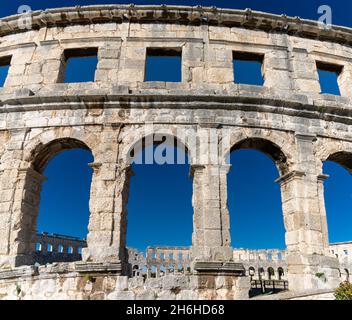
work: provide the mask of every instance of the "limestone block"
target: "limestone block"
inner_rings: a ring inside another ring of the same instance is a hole
[[[169,290],[177,288],[184,289],[185,289],[188,287],[189,279],[185,276],[166,275],[162,278],[163,284],[163,286],[162,286],[164,290]]]
[[[157,295],[156,294],[155,292],[151,290],[146,289],[136,293],[136,300],[155,300]]]
[[[116,279],[116,283],[115,290],[118,291],[123,291],[128,290],[129,286],[129,280],[127,276],[118,276]]]
[[[208,81],[212,83],[226,83],[233,82],[233,74],[232,69],[226,68],[209,68],[206,72]]]
[[[157,299],[160,300],[175,300],[176,298],[176,297],[175,293],[174,293],[169,290],[164,290],[162,291],[158,294],[158,295]]]
[[[107,300],[133,300],[135,299],[135,295],[133,292],[129,291],[115,291],[117,292],[113,292],[107,295]]]

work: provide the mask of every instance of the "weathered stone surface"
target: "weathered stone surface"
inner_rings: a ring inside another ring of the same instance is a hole
[[[177,138],[186,148],[189,154],[193,184],[194,223],[191,252],[192,267],[198,262],[230,264],[234,259],[231,246],[226,177],[229,168],[226,160],[231,150],[253,148],[263,152],[273,159],[280,174],[283,216],[286,232],[288,278],[292,290],[306,290],[336,286],[340,266],[329,250],[323,187],[322,162],[326,160],[336,161],[350,170],[352,147],[351,69],[350,65],[352,34],[348,29],[334,27],[324,33],[324,41],[320,41],[322,30],[318,24],[270,14],[245,12],[187,8],[168,9],[171,14],[169,23],[157,23],[165,7],[134,8],[135,16],[133,22],[124,18],[131,15],[129,6],[98,8],[66,8],[61,10],[32,13],[34,30],[19,30],[16,25],[18,17],[3,18],[0,25],[0,46],[1,58],[11,57],[11,65],[4,87],[0,91],[0,263],[4,278],[19,277],[16,266],[32,265],[41,187],[44,180],[42,173],[48,161],[59,152],[72,148],[91,150],[94,157],[90,204],[90,216],[87,246],[82,252],[84,263],[75,265],[75,272],[83,273],[111,271],[115,276],[128,273],[126,241],[127,202],[131,172],[130,151],[144,138],[156,133]],[[182,83],[145,82],[145,54],[148,47],[182,49]],[[108,293],[96,283],[82,285],[79,291],[58,293],[58,284],[39,280],[38,284],[50,288],[41,295],[31,293],[29,282],[24,280],[20,297],[55,298],[134,298],[146,295],[138,281],[129,283],[136,291],[127,290],[125,281],[120,291]],[[94,82],[62,84],[66,62],[63,53],[67,49],[81,49],[87,46],[97,48],[99,60]],[[232,60],[234,51],[261,54],[263,59],[264,86],[235,85]],[[321,94],[316,62],[337,65],[343,70],[338,79],[342,97]],[[237,293],[224,291],[222,280],[206,277],[200,280],[210,286],[198,294],[200,298],[233,298]],[[187,286],[196,286],[197,281],[191,280],[187,285],[180,280],[170,279],[163,283],[171,290],[187,290]],[[61,273],[70,267],[53,265],[45,274]],[[201,17],[216,21],[205,28],[194,22]],[[17,290],[5,280],[9,298]],[[322,284],[315,273],[324,273],[329,281]],[[43,28],[48,20],[59,27]],[[157,280],[151,283],[156,290],[162,290]],[[188,19],[189,23],[178,24],[180,17]],[[214,278],[222,270],[213,267]],[[139,19],[147,16],[148,23]],[[82,277],[73,280],[78,283]]]

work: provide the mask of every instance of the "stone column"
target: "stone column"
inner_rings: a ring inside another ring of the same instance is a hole
[[[338,82],[340,90],[341,96],[348,97],[352,97],[352,89],[351,85],[352,77],[352,66],[350,66],[349,64],[345,64],[342,71],[338,78]]]
[[[338,274],[338,263],[337,259],[331,258],[326,255],[328,246],[326,224],[325,210],[322,210],[321,196],[319,176],[317,175],[313,144],[315,137],[307,135],[296,135],[296,140],[298,148],[299,156],[298,170],[289,173],[281,177],[276,181],[281,185],[282,201],[282,206],[286,231],[286,238],[287,252],[286,259],[288,266],[288,277],[290,289],[297,291],[302,291],[314,289],[329,289],[337,286],[336,277]],[[319,278],[318,274],[325,274]],[[323,281],[324,276],[327,281]]]
[[[90,211],[89,232],[87,238],[87,243],[88,247],[82,250],[82,257],[85,262],[104,262],[121,264],[123,273],[127,265],[126,238],[127,211],[126,209],[129,187],[129,180],[131,173],[131,169],[129,165],[117,165],[114,163],[92,163],[91,166],[94,171],[92,182],[90,197]]]
[[[326,212],[325,208],[324,189],[324,184],[325,180],[329,178],[329,175],[321,174],[317,176],[317,177],[319,204],[320,210],[320,214],[323,238],[324,250],[324,254],[328,256],[330,256],[329,245],[328,230],[328,226]]]
[[[37,221],[39,211],[40,195],[42,184],[46,178],[30,167],[30,163],[23,163],[21,169],[4,170],[2,177],[2,194],[4,207],[6,207],[7,213],[4,212],[0,215],[5,219],[3,230],[1,237],[1,244],[2,256],[0,260],[2,267],[15,267],[23,265],[30,265],[34,262],[32,254],[35,250]]]
[[[16,169],[10,170],[2,170],[0,178],[0,269],[5,268],[11,267],[10,254],[11,246],[10,242],[11,224],[11,213],[13,205],[13,200],[14,190],[16,186],[16,180],[18,171]]]
[[[214,160],[212,164],[198,165],[193,165],[190,170],[193,175],[193,196],[192,200],[194,211],[194,227],[193,231],[191,252],[192,262],[192,269],[198,282],[198,288],[204,289],[215,288],[216,281],[224,281],[225,285],[234,295],[234,297],[244,295],[247,299],[250,286],[249,277],[245,277],[245,269],[242,263],[237,263],[233,262],[233,251],[230,245],[229,220],[229,214],[227,206],[227,174],[230,166],[218,163]]]
[[[230,166],[224,165],[212,165],[193,165],[190,170],[194,180],[193,185],[193,197],[192,201],[194,210],[194,227],[192,239],[192,247],[191,252],[192,260],[197,261],[232,261],[232,250],[230,246],[229,219],[229,215],[227,207],[227,199],[226,176]]]

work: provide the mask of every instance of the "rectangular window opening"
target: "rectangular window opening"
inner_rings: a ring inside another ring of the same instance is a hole
[[[64,51],[64,61],[61,74],[65,74],[62,76],[60,76],[64,83],[94,82],[95,78],[95,72],[97,67],[98,61],[98,48],[81,48],[79,49],[68,49]]]
[[[11,56],[8,56],[4,57],[0,57],[0,87],[3,87],[5,83],[6,79],[8,75],[9,70],[11,62]]]
[[[320,62],[318,60],[317,65],[317,66],[319,78],[321,89],[321,93],[324,94],[340,95],[340,91],[338,81],[338,79],[342,72],[343,68],[343,66],[342,66]]]
[[[233,66],[235,83],[240,84],[244,84],[260,86],[264,86],[264,79],[262,70],[264,58],[264,55],[255,53],[245,52],[233,52]]]
[[[182,82],[182,52],[181,48],[147,48],[146,56],[145,77],[145,81],[177,82]]]
[[[260,54],[243,52],[233,52],[233,59],[234,79],[235,83],[240,84],[254,85],[263,86],[264,84],[264,79],[262,69],[264,59],[264,55]]]

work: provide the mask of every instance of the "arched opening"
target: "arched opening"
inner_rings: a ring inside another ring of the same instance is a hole
[[[255,275],[255,268],[253,267],[249,267],[249,269],[248,273],[250,277],[250,280],[253,280],[253,278]]]
[[[329,156],[323,164],[323,173],[328,176],[324,183],[324,194],[326,214],[327,218],[329,243],[336,243],[352,241],[352,231],[351,227],[352,221],[352,215],[350,214],[352,210],[351,192],[352,186],[352,179],[351,175],[352,171],[352,153],[344,152],[338,152]],[[339,253],[343,254],[343,250],[335,250],[334,253],[338,258]]]
[[[277,273],[278,271],[278,279],[281,280],[282,280],[282,279],[284,275],[284,271],[282,267],[279,267]]]
[[[273,268],[271,267],[270,266],[267,270],[268,275],[268,279],[271,280],[274,278],[275,274],[275,272]]]
[[[153,136],[138,141],[130,152],[130,160],[133,173],[130,180],[130,187],[128,204],[127,231],[127,248],[134,248],[138,251],[145,252],[147,247],[155,247],[173,250],[178,247],[187,247],[191,245],[193,225],[192,188],[192,180],[189,175],[190,171],[187,150],[181,143],[172,136],[163,135]],[[176,255],[162,253],[153,257],[159,265],[159,270],[165,272],[174,272],[178,265],[167,265],[167,260],[177,259]]]
[[[230,215],[231,238],[233,247],[252,249],[256,250],[261,249],[285,249],[285,230],[282,210],[280,186],[275,181],[279,176],[287,173],[287,161],[286,157],[278,146],[267,140],[257,138],[253,139],[249,138],[239,142],[231,149],[230,158],[231,169],[228,175],[228,204]],[[270,253],[268,256],[264,256],[264,260],[271,259],[272,255]]]
[[[67,138],[56,140],[46,145],[40,145],[32,152],[32,167],[34,172],[45,177],[36,192],[38,210],[39,212],[33,220],[33,225],[31,230],[32,238],[37,240],[43,237],[50,239],[55,245],[50,244],[46,251],[52,253],[49,258],[46,257],[39,252],[31,249],[33,261],[42,264],[55,262],[74,261],[80,259],[81,254],[75,251],[73,246],[77,240],[77,245],[81,245],[81,239],[85,240],[88,232],[90,187],[92,176],[92,169],[87,165],[94,160],[92,154],[87,146],[79,140]],[[33,183],[32,173],[27,182],[28,184]],[[68,240],[72,245],[67,247],[62,245]]]
[[[264,268],[260,267],[258,270],[258,274],[259,280],[262,280],[264,278],[264,274],[265,274]]]

